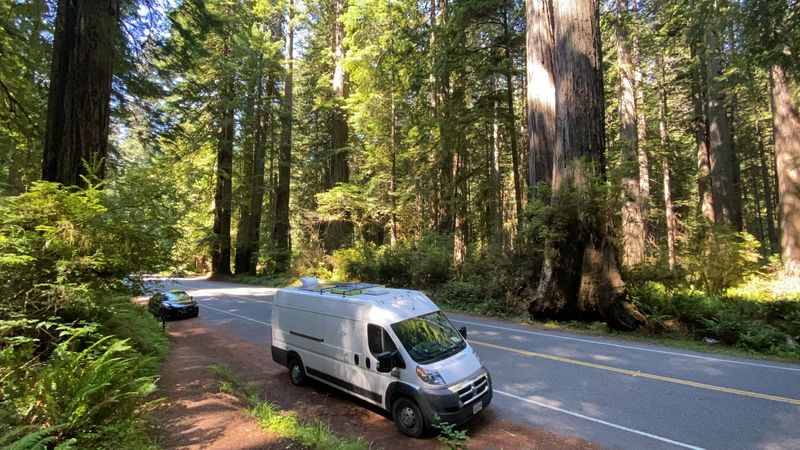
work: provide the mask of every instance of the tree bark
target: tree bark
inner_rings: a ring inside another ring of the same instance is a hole
[[[617,15],[615,25],[620,82],[619,92],[620,136],[620,169],[622,173],[622,203],[623,247],[624,248],[623,261],[624,265],[631,268],[644,262],[645,252],[644,219],[641,209],[640,190],[640,168],[638,156],[639,150],[637,123],[637,110],[633,68],[627,23],[629,16],[627,0],[617,0]]]
[[[257,275],[260,248],[261,234],[261,226],[265,187],[265,173],[267,129],[269,121],[269,105],[272,96],[267,97],[268,101],[263,101],[263,83],[272,83],[271,79],[262,75],[258,79],[257,118],[256,139],[254,149],[252,174],[253,178],[251,195],[249,199],[249,217],[250,223],[247,230],[249,234],[248,239],[246,266],[246,272],[250,275]]]
[[[457,169],[454,163],[458,157],[455,153],[460,149],[453,149],[453,141],[459,137],[454,135],[453,128],[454,109],[449,95],[451,88],[451,70],[447,55],[442,52],[444,48],[442,34],[448,38],[450,36],[446,32],[449,11],[448,0],[439,0],[439,13],[437,30],[445,32],[437,35],[437,64],[434,69],[437,73],[436,80],[437,125],[439,130],[439,140],[438,144],[439,156],[439,205],[437,229],[443,233],[453,233],[455,229],[455,211],[457,199],[454,173]]]
[[[670,147],[670,141],[668,121],[668,107],[666,85],[666,68],[671,61],[671,58],[663,59],[662,57],[659,84],[659,121],[660,139],[663,155],[662,159],[663,187],[667,233],[667,239],[668,261],[670,272],[674,272],[677,263],[676,248],[676,230],[677,226],[671,192],[671,184],[669,158],[672,153]]]
[[[772,185],[770,178],[769,167],[767,161],[761,129],[761,123],[758,117],[758,113],[756,113],[755,130],[758,148],[757,150],[759,157],[759,167],[762,180],[766,213],[766,218],[769,241],[769,253],[772,254],[780,253],[780,242],[775,224],[775,206]]]
[[[782,66],[774,63],[770,71],[770,87],[773,124],[773,137],[777,164],[779,209],[780,213],[782,260],[785,266],[796,270],[800,261],[800,116],[796,107],[793,103]]]
[[[390,123],[390,184],[389,189],[391,213],[390,214],[390,244],[392,248],[397,247],[398,237],[397,208],[397,118],[395,98],[395,73],[392,69],[390,99],[390,112],[391,116]]]
[[[566,235],[556,242],[551,242],[546,258],[538,287],[529,305],[529,312],[534,316],[563,318],[602,319],[615,329],[634,329],[644,323],[644,318],[634,307],[617,268],[615,251],[601,218],[585,219],[575,210],[574,198],[579,197],[591,202],[592,183],[603,175],[604,159],[604,108],[598,3],[592,0],[559,0],[554,3],[553,14],[555,26],[556,135],[553,174],[553,207],[568,214],[569,218],[563,229]]]
[[[742,230],[741,198],[735,185],[736,167],[736,160],[732,143],[731,130],[725,108],[723,88],[719,79],[722,75],[722,51],[719,35],[720,31],[718,0],[713,0],[713,6],[707,18],[705,35],[706,57],[706,76],[708,128],[708,148],[712,185],[712,191],[715,223],[737,231]]]
[[[349,87],[348,76],[344,66],[346,56],[344,24],[340,20],[346,10],[346,0],[335,0],[334,61],[333,87],[335,104],[333,109],[331,129],[331,148],[332,152],[328,162],[328,170],[324,185],[326,189],[331,189],[339,183],[349,183],[348,147],[349,133],[346,114],[343,107],[349,95]],[[340,248],[350,239],[353,231],[351,222],[343,220],[333,220],[321,224],[322,241],[324,249],[328,254]]]
[[[510,149],[512,160],[512,165],[514,189],[514,196],[517,228],[516,231],[515,248],[521,240],[523,232],[524,214],[522,199],[522,183],[520,175],[520,168],[518,144],[518,136],[516,126],[516,116],[514,106],[514,91],[513,76],[510,65],[513,60],[511,53],[512,39],[510,31],[508,4],[504,4],[504,27],[505,57],[509,66],[505,71],[506,87],[507,121],[507,133],[509,137]]]
[[[452,177],[454,188],[452,200],[453,222],[454,227],[453,240],[453,266],[460,266],[466,258],[468,244],[470,237],[470,232],[467,208],[469,202],[467,177],[468,169],[468,156],[464,139],[464,132],[453,133],[456,137],[453,154],[453,172]],[[464,102],[464,95],[465,89],[463,76],[458,73],[455,87],[449,107],[454,110],[456,106],[462,106]]]
[[[526,0],[526,62],[527,84],[527,121],[529,152],[529,182],[532,198],[536,197],[536,185],[540,182],[548,183],[552,180],[553,162],[553,154],[555,143],[556,96],[554,74],[554,45],[553,0]]]
[[[712,193],[712,181],[706,128],[705,101],[706,97],[701,67],[699,65],[692,70],[693,123],[697,161],[699,207],[702,217],[710,224],[715,223],[714,200]],[[697,43],[692,42],[690,46],[693,59],[697,57]]]
[[[650,190],[649,155],[645,143],[647,137],[646,132],[646,120],[644,104],[644,95],[641,51],[639,37],[639,18],[640,14],[638,0],[630,0],[634,19],[631,39],[633,62],[633,70],[637,126],[637,153],[639,165],[639,207],[642,219],[642,234],[644,242],[644,257],[647,257],[647,242],[649,233],[648,226],[648,220],[650,208]]]
[[[500,163],[501,144],[499,111],[500,107],[497,89],[497,80],[494,74],[492,78],[493,109],[491,151],[489,160],[490,176],[490,197],[487,203],[488,211],[488,230],[491,246],[494,250],[502,250],[503,238],[503,226],[502,199]]]
[[[272,239],[274,246],[273,251],[277,272],[285,272],[289,270],[291,262],[290,223],[289,216],[290,191],[292,156],[293,97],[293,62],[294,26],[293,22],[294,10],[294,0],[289,0],[288,6],[285,65],[284,93],[280,118],[281,124],[281,130],[278,160],[278,179],[275,191],[275,213]],[[346,159],[344,164],[346,168]]]
[[[235,111],[231,103],[234,93],[233,80],[224,80],[220,95],[221,111],[217,155],[216,186],[214,216],[214,243],[212,253],[212,275],[230,275],[231,249],[231,219],[232,197],[232,169],[234,130]],[[229,49],[225,43],[224,56],[228,56]]]
[[[237,225],[234,264],[234,274],[246,274],[249,270],[251,230],[252,223],[251,214],[251,201],[254,191],[254,164],[255,150],[259,143],[259,121],[261,97],[262,97],[260,73],[256,73],[248,82],[246,105],[243,116],[244,139],[242,141],[240,153],[242,162],[242,180],[237,201],[240,213]]]
[[[42,179],[70,186],[86,186],[83,176],[92,175],[101,179],[105,176],[105,169],[108,146],[110,107],[110,98],[112,90],[113,66],[120,37],[119,22],[119,5],[117,0],[58,0],[55,25],[45,140],[42,167]]]

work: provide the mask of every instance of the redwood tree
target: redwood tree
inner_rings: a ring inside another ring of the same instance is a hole
[[[105,161],[108,151],[110,100],[112,89],[113,64],[116,57],[117,39],[120,33],[119,16],[120,5],[118,0],[58,0],[53,47],[46,130],[42,169],[42,179],[69,185],[85,185],[82,177],[88,174],[89,169],[94,176],[102,178],[105,173]]]
[[[529,312],[535,316],[552,317],[574,317],[605,320],[612,328],[633,329],[643,324],[643,317],[632,304],[625,285],[620,275],[614,247],[608,234],[611,227],[607,226],[595,187],[598,178],[603,176],[604,158],[604,109],[598,3],[592,0],[555,0],[553,4],[555,46],[556,134],[553,163],[553,187],[552,209],[560,224],[555,237],[550,239],[539,285],[529,305]]]
[[[275,194],[275,212],[273,237],[276,266],[276,270],[285,271],[289,269],[291,250],[289,235],[289,203],[292,156],[291,152],[292,148],[293,106],[293,45],[294,41],[293,16],[293,0],[289,0],[288,6],[285,65],[284,93],[280,118],[281,123],[280,146],[278,160],[278,181]]]

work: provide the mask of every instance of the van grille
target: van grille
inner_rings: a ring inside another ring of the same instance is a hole
[[[459,397],[462,406],[465,406],[475,401],[489,389],[488,380],[487,375],[483,374],[474,380],[459,387],[456,393]]]

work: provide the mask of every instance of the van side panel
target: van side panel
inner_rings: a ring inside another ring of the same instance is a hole
[[[304,299],[290,298],[278,295],[273,310],[273,345],[284,350],[288,353],[293,351],[299,354],[305,367],[325,371],[330,370],[330,364],[325,356],[324,335],[324,315],[317,311],[311,310],[306,307]],[[273,353],[280,357],[283,352],[278,351]]]

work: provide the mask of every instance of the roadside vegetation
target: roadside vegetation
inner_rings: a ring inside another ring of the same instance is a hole
[[[353,440],[347,439],[334,435],[327,424],[319,420],[311,422],[305,422],[296,417],[291,411],[282,410],[277,406],[262,399],[255,384],[246,382],[227,365],[214,365],[209,368],[221,381],[220,390],[237,397],[249,405],[245,412],[256,420],[261,427],[297,443],[303,448],[326,450],[365,450],[370,447],[361,439]]]
[[[64,188],[54,183],[39,182],[23,195],[0,198],[0,330],[0,446],[18,449],[35,448],[123,448],[138,449],[157,448],[148,431],[147,413],[155,404],[150,395],[155,391],[159,364],[168,350],[168,340],[159,323],[145,309],[131,302],[131,293],[121,282],[127,274],[160,267],[172,235],[168,227],[151,226],[147,221],[148,210],[143,203],[132,209],[123,184],[101,190],[91,185],[84,189]]]
[[[670,273],[665,262],[656,260],[626,275],[632,300],[647,319],[645,325],[632,333],[613,331],[603,322],[583,322],[579,316],[560,320],[528,314],[526,301],[535,287],[528,284],[530,273],[537,264],[536,258],[477,251],[457,270],[450,264],[448,242],[428,237],[419,245],[378,246],[366,243],[338,251],[317,263],[297,266],[298,275],[312,275],[328,280],[360,280],[425,290],[435,302],[445,309],[525,321],[531,320],[548,326],[642,338],[697,349],[731,348],[747,353],[800,361],[800,274],[784,270],[781,264],[763,258],[755,241],[745,235],[704,230],[705,236],[684,254],[686,265]]]

